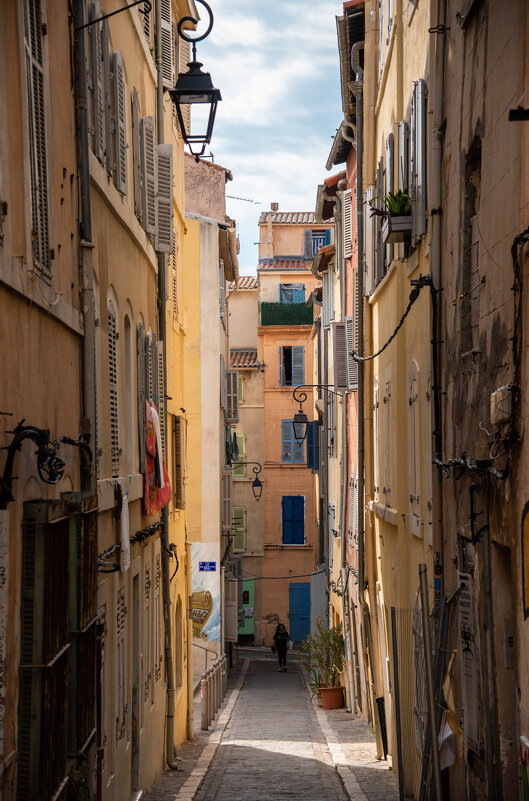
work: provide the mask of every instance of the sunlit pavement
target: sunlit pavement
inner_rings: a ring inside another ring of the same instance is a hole
[[[246,649],[239,654],[245,657],[245,667],[237,687],[233,686],[227,700],[229,708],[221,714],[221,718],[194,766],[186,763],[188,777],[184,783],[181,775],[166,773],[145,797],[146,801],[261,801],[268,798],[283,801],[398,801],[398,794],[394,775],[388,768],[388,762],[377,762],[374,738],[368,726],[345,710],[327,711],[319,709],[311,702],[295,655],[288,653],[287,673],[277,672],[277,661],[264,653],[255,653],[248,663]],[[181,749],[184,756],[189,745]]]

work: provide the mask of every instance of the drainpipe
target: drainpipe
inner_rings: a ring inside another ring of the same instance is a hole
[[[187,715],[186,736],[188,740],[194,740],[194,697],[193,674],[193,626],[191,613],[192,611],[192,580],[191,567],[192,563],[191,554],[191,544],[186,542],[186,561],[185,565],[186,573],[186,594],[188,601],[186,650],[187,682]]]
[[[430,204],[431,238],[431,272],[434,292],[440,292],[442,285],[442,260],[441,256],[442,240],[441,234],[442,216],[442,176],[444,71],[446,32],[435,35],[434,89],[433,108],[431,166],[431,200]],[[442,340],[442,319],[438,294],[437,299],[436,330],[432,331],[432,368],[434,403],[434,450],[436,459],[442,460],[442,423],[440,411],[440,400],[441,396],[438,343]],[[443,492],[442,471],[436,470],[433,476],[433,550],[439,554],[439,563],[444,569],[442,516],[443,512]],[[443,31],[446,21],[446,0],[432,0],[431,19],[435,21],[439,29]],[[444,571],[441,575],[441,592],[443,591]]]
[[[97,492],[95,471],[96,455],[96,401],[95,380],[96,370],[95,347],[95,306],[93,264],[92,256],[94,247],[92,240],[91,219],[90,180],[88,126],[88,106],[87,83],[85,60],[86,56],[85,37],[87,28],[76,32],[77,39],[75,51],[76,63],[76,90],[78,149],[78,159],[80,175],[80,204],[81,210],[80,233],[80,254],[82,269],[83,339],[83,413],[82,432],[90,444],[94,455],[91,466],[87,469],[82,468],[81,481],[82,489],[93,495]],[[85,25],[83,0],[75,0],[75,28]]]
[[[175,693],[172,636],[170,573],[169,559],[171,552],[169,548],[169,513],[167,505],[162,508],[162,521],[163,525],[161,537],[162,544],[163,586],[165,641],[165,654],[167,693],[166,720],[166,758],[167,766],[174,770],[180,769],[174,758],[174,733]],[[161,0],[155,0],[155,45],[157,80],[156,100],[157,144],[164,144],[163,76]],[[163,345],[164,352],[163,369],[163,386],[167,386],[166,313],[166,254],[158,252],[158,294],[159,340]],[[164,418],[167,422],[167,404],[165,396],[158,401],[163,406]]]

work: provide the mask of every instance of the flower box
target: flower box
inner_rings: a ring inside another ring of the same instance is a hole
[[[385,217],[382,228],[383,240],[385,244],[392,244],[402,242],[411,242],[412,220],[412,216],[403,214],[392,214]]]

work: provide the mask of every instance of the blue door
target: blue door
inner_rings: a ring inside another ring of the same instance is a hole
[[[298,643],[302,642],[310,632],[310,583],[291,583],[289,586],[289,600],[290,636],[293,642]]]

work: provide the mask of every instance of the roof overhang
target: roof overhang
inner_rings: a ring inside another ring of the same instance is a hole
[[[326,165],[326,170],[331,170],[333,166],[345,163],[348,155],[353,145],[353,140],[356,141],[356,125],[346,123],[344,120],[339,127],[334,138],[333,143]]]
[[[316,207],[315,211],[317,220],[323,222],[331,221],[334,216],[334,209],[335,203],[334,201],[340,180],[346,179],[346,171],[341,171],[324,180],[324,183],[319,185],[317,191]]]
[[[333,243],[320,249],[313,259],[313,273],[315,274],[324,272],[328,269],[329,265],[335,254],[335,247]]]

